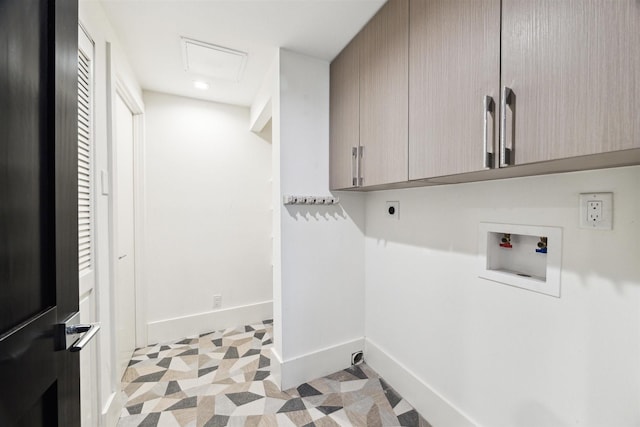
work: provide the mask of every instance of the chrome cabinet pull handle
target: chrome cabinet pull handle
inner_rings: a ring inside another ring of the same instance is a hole
[[[489,151],[488,120],[488,116],[492,115],[494,111],[494,102],[492,96],[484,96],[483,121],[484,125],[483,130],[483,167],[486,169],[491,169],[493,166],[493,138],[491,144],[491,151]]]
[[[360,145],[357,148],[357,186],[361,187],[363,184],[362,168],[363,154],[364,146]]]
[[[513,90],[504,85],[501,102],[501,120],[500,143],[500,167],[505,167],[512,164],[511,154],[512,150],[506,147],[507,118],[507,114],[506,112],[507,106],[511,107],[513,102]]]
[[[351,171],[352,181],[352,186],[356,187],[358,185],[358,181],[357,177],[359,173],[358,148],[358,147],[353,146],[355,147],[352,147]]]

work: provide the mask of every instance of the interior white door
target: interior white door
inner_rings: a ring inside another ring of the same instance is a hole
[[[121,378],[135,348],[135,282],[134,235],[134,164],[133,160],[134,140],[134,125],[133,114],[119,94],[116,98],[115,115],[116,186],[115,191],[115,236],[116,258],[114,304],[116,343],[116,362],[118,378]]]
[[[78,248],[79,268],[79,307],[81,323],[92,323],[96,321],[95,239],[95,217],[94,213],[95,199],[95,183],[93,121],[93,101],[94,79],[93,71],[94,45],[81,26],[78,32],[78,181],[78,232],[79,244]],[[93,339],[80,354],[81,426],[92,427],[98,425],[98,400],[97,379],[98,375],[97,354],[97,339]]]

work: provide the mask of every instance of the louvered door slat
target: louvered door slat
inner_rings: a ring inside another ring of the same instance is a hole
[[[92,204],[93,200],[92,183],[92,134],[91,130],[92,120],[92,80],[90,59],[80,50],[78,56],[78,238],[79,274],[93,268],[93,219]]]

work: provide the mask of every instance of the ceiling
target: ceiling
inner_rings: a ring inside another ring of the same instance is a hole
[[[143,89],[232,104],[250,106],[279,47],[327,60],[333,59],[383,4],[386,0],[286,0],[282,1],[260,0],[233,0],[229,1],[207,0],[192,1],[188,0],[101,0],[102,5],[118,36]],[[206,78],[185,71],[181,43],[181,36],[248,53],[246,64],[239,83]],[[204,80],[211,86],[205,91],[194,88],[194,80]]]

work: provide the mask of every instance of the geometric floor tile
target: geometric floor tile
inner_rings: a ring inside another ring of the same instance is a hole
[[[203,334],[170,343],[155,345],[136,350],[123,377],[123,390],[127,399],[117,427],[149,426],[206,427],[213,426],[246,426],[253,427],[286,426],[324,427],[347,426],[411,426],[426,427],[430,426],[415,410],[366,364],[358,365],[285,391],[280,390],[272,380],[270,366],[270,350],[272,346],[272,320],[260,323]]]

